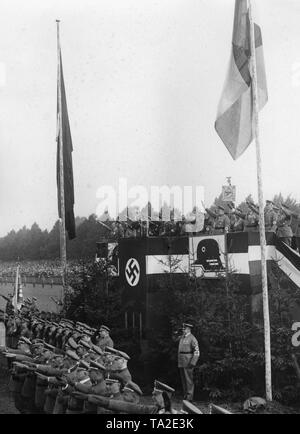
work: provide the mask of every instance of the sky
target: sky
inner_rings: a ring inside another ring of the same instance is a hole
[[[36,221],[41,227],[50,229],[57,218],[56,163],[56,104],[57,62],[56,19],[61,19],[61,40],[64,74],[74,151],[73,156],[75,191],[75,215],[86,216],[95,212],[99,203],[96,191],[103,185],[117,186],[120,178],[125,178],[129,186],[142,185],[148,188],[152,185],[204,186],[205,202],[208,206],[220,192],[229,175],[237,188],[237,200],[241,201],[250,193],[257,199],[256,162],[255,145],[251,145],[238,161],[233,160],[214,130],[214,123],[230,57],[234,7],[234,0],[58,0],[47,1],[33,0],[1,0],[0,24],[0,236]],[[299,182],[300,178],[300,0],[259,0],[257,21],[262,29],[269,97],[269,101],[261,113],[260,126],[263,163],[264,197],[269,198],[280,192],[285,196],[290,194],[300,202]]]

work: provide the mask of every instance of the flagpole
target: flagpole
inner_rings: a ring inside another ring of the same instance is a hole
[[[62,299],[64,296],[64,292],[66,281],[67,260],[66,251],[66,238],[65,215],[65,203],[64,180],[64,175],[63,152],[63,142],[62,119],[62,110],[61,87],[61,54],[60,39],[59,26],[60,20],[56,20],[57,26],[57,44],[58,66],[58,129],[59,151],[59,172],[60,194],[59,200],[60,202],[60,211],[61,215],[60,220],[60,253],[61,257],[62,279],[63,290]]]
[[[17,310],[18,298],[18,291],[19,273],[19,265],[17,266],[16,275],[15,286],[13,300],[13,304],[15,312],[16,314],[18,310],[18,308]]]
[[[257,77],[256,49],[255,38],[255,27],[253,19],[251,0],[248,0],[249,11],[251,50],[251,65],[253,100],[253,130],[256,143],[257,175],[258,188],[259,210],[260,243],[261,247],[262,288],[264,327],[265,360],[265,374],[266,398],[268,401],[272,401],[272,388],[271,365],[271,351],[270,328],[269,306],[267,273],[266,250],[266,238],[265,229],[264,206],[263,189],[262,174],[262,163],[260,141],[259,118],[258,82]]]

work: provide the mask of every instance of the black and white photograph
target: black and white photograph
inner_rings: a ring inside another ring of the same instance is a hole
[[[1,0],[0,25],[0,414],[98,414],[104,430],[119,429],[132,432],[161,429],[199,430],[202,414],[300,414],[300,0],[45,0]]]

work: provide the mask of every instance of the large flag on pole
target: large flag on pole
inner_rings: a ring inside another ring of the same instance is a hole
[[[76,237],[74,210],[74,189],[73,176],[72,153],[73,149],[68,114],[66,96],[63,73],[61,52],[59,52],[59,61],[58,94],[57,114],[58,122],[57,153],[57,175],[58,197],[58,207],[59,217],[62,218],[65,214],[65,226],[70,240]],[[60,166],[60,146],[63,146],[63,172],[64,204],[62,204],[61,197]],[[64,211],[63,213],[62,206],[64,206]],[[59,96],[61,100],[59,105]]]
[[[228,74],[222,96],[219,105],[215,127],[218,134],[224,143],[234,160],[241,156],[253,140],[253,90],[252,79],[250,71],[251,53],[250,21],[249,16],[248,0],[236,0],[235,5],[235,12],[232,45],[232,52]],[[259,110],[263,108],[268,99],[261,30],[259,26],[255,23],[255,37],[256,55]]]
[[[16,312],[19,310],[20,310],[23,300],[22,282],[21,281],[20,268],[21,267],[17,266],[16,277],[15,284],[14,293],[12,301],[12,304]]]

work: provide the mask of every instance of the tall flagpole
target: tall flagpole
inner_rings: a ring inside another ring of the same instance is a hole
[[[260,144],[259,117],[258,83],[257,78],[256,48],[255,39],[255,30],[252,12],[251,0],[248,0],[250,25],[251,47],[251,66],[253,98],[253,130],[256,143],[257,173],[258,188],[259,208],[259,220],[260,234],[261,256],[262,278],[263,315],[264,319],[264,333],[265,355],[265,372],[266,398],[268,401],[272,401],[272,389],[271,366],[271,351],[270,328],[269,306],[267,273],[266,250],[265,220],[264,215],[264,202],[263,193],[262,170],[262,164]]]
[[[66,238],[65,215],[65,203],[64,180],[64,175],[63,152],[63,142],[62,119],[62,109],[61,86],[61,54],[60,39],[59,26],[60,20],[56,20],[57,26],[57,45],[58,67],[58,129],[59,151],[59,172],[60,194],[59,201],[60,199],[60,208],[61,212],[60,225],[60,245],[61,263],[62,273],[63,295],[64,297],[64,292],[66,281],[66,272],[67,268],[66,255]]]

